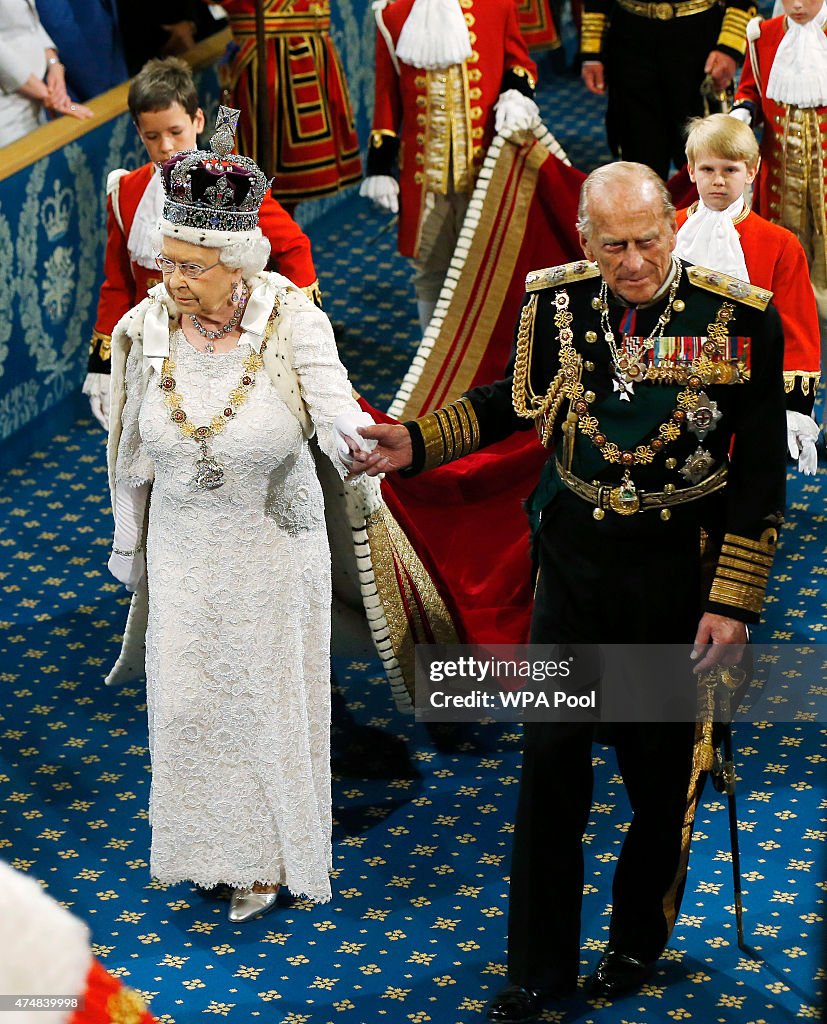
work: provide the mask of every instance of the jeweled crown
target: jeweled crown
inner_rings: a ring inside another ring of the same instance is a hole
[[[259,208],[271,183],[252,159],[234,153],[235,131],[240,111],[220,105],[218,112],[215,131],[210,140],[211,150],[188,150],[177,154],[162,165],[162,180],[166,198],[162,216],[173,224],[200,229],[234,232],[246,232],[257,228]]]

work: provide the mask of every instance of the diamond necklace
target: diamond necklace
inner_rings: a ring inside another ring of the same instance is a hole
[[[674,307],[675,297],[681,280],[683,267],[679,260],[672,257],[672,262],[675,272],[669,289],[665,308],[649,335],[634,345],[624,345],[624,352],[618,349],[608,316],[608,287],[606,281],[602,281],[599,295],[597,299],[601,313],[601,327],[611,352],[614,369],[614,391],[620,391],[620,397],[627,401],[633,392],[633,383],[645,369],[642,364],[644,351],[653,348],[655,338],[662,336],[662,332],[671,319]]]
[[[205,350],[209,355],[215,352],[213,342],[224,337],[233,331],[240,321],[246,306],[248,294],[246,284],[242,283],[242,291],[240,300],[231,318],[224,326],[214,330],[206,330],[195,314],[189,314],[189,319],[198,332],[207,340]]]

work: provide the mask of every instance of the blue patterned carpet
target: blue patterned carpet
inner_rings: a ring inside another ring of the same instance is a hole
[[[149,879],[147,806],[150,775],[143,691],[137,686],[108,691],[100,682],[115,655],[128,600],[104,568],[111,539],[102,436],[97,426],[82,420],[8,474],[0,489],[0,742],[0,856],[44,881],[53,894],[92,925],[97,956],[146,998],[160,1021],[173,1024],[215,1019],[273,1024],[479,1024],[487,998],[503,984],[509,852],[519,769],[520,730],[506,726],[475,727],[438,739],[392,709],[387,686],[374,664],[338,663],[335,670],[348,705],[336,712],[336,773],[333,902],[322,906],[288,900],[265,919],[238,928],[225,921],[225,905],[203,899],[187,886],[165,887]],[[825,891],[827,729],[816,723],[738,728],[740,841],[743,861],[747,939],[761,959],[751,959],[736,947],[726,804],[710,788],[700,809],[682,915],[655,977],[638,995],[606,1005],[581,994],[545,1012],[544,1021],[610,1024],[772,1024],[818,1017],[816,1005],[824,980],[821,952]],[[415,346],[415,313],[407,268],[381,218],[353,203],[312,233],[326,299],[356,386],[377,406],[386,406]],[[790,505],[759,641],[821,641],[827,622],[827,474],[823,463],[817,478],[790,477]],[[589,828],[581,974],[588,975],[606,942],[611,876],[629,812],[609,749],[596,748],[596,800]],[[378,744],[393,736],[394,778],[365,778]]]

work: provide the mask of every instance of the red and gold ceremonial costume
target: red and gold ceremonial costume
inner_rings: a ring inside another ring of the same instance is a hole
[[[786,15],[761,22],[753,20],[748,27],[749,47],[742,77],[736,95],[735,109],[747,107],[755,123],[763,123],[763,134],[760,148],[762,159],[754,191],[753,206],[760,215],[791,230],[801,242],[806,253],[822,326],[827,324],[827,126],[827,104],[811,106],[779,101],[768,96],[767,88],[778,50],[789,28]]]
[[[361,178],[361,160],[348,89],[340,57],[330,36],[330,0],[264,0],[264,24],[267,47],[267,76],[274,151],[274,175],[273,194],[282,201],[294,203],[331,194]],[[238,141],[239,151],[266,165],[257,137],[257,85],[258,63],[254,0],[218,0],[227,15],[237,48],[229,66],[229,103],[242,111]]]
[[[740,239],[750,283],[773,293],[773,303],[781,317],[784,334],[784,377],[787,408],[807,414],[812,411],[816,386],[820,376],[819,328],[817,310],[808,274],[807,259],[801,244],[791,232],[746,209],[732,221]],[[697,209],[697,203],[676,213],[678,232]]]
[[[527,47],[531,50],[557,49],[561,44],[554,21],[549,0],[518,0],[518,19],[520,30]]]
[[[395,54],[400,34],[415,0],[395,0],[377,11],[375,107],[368,159],[368,174],[390,174],[399,155],[400,205],[398,239],[399,252],[408,257],[419,257],[423,217],[429,195],[470,194],[494,133],[494,106],[501,93],[513,88],[529,97],[533,96],[536,71],[520,32],[514,0],[459,0],[469,31],[472,53],[463,63],[429,71],[400,61]]]
[[[162,281],[160,272],[146,253],[140,254],[130,250],[129,241],[139,204],[153,181],[156,165],[149,163],[131,172],[115,171],[110,176],[108,185],[107,218],[107,240],[104,265],[104,281],[101,287],[95,326],[90,345],[89,373],[109,373],[111,335],[115,325],[126,312],[146,297],[150,288]],[[269,194],[262,204],[260,214],[260,227],[271,245],[271,260],[274,267],[300,287],[312,298],[319,299],[318,281],[311,254],[310,241],[293,219]]]

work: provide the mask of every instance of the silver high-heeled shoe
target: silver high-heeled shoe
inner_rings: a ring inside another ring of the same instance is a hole
[[[233,923],[243,923],[260,917],[267,913],[275,907],[279,890],[272,892],[257,892],[251,889],[235,889],[232,894],[227,916],[229,921]]]

